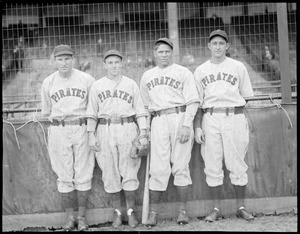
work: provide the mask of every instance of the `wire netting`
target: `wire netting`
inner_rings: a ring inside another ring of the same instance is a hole
[[[75,67],[88,73],[98,79],[106,75],[102,62],[103,53],[110,49],[118,49],[124,56],[124,74],[135,80],[138,84],[143,72],[156,65],[153,55],[153,43],[160,37],[176,38],[179,45],[176,62],[187,67],[193,72],[196,67],[208,59],[210,54],[207,45],[210,32],[216,29],[224,29],[229,35],[230,46],[227,55],[244,63],[249,71],[255,95],[281,93],[280,79],[280,62],[276,3],[256,3],[186,2],[171,3],[176,5],[175,19],[169,3],[163,2],[148,2],[124,3],[120,2],[104,3],[63,3],[59,4],[49,3],[29,3],[19,4],[5,3],[2,7],[2,88],[3,108],[16,110],[6,117],[24,114],[40,107],[40,89],[43,80],[55,70],[52,58],[52,51],[57,44],[69,44],[74,50],[76,54]],[[287,3],[287,14],[290,72],[292,85],[291,90],[296,93],[296,3]],[[170,24],[178,23],[176,31],[170,31]]]

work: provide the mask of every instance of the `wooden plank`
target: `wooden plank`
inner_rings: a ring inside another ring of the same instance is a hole
[[[64,224],[66,213],[62,212],[56,212],[58,213],[38,214],[8,215],[2,215],[2,231],[20,231],[27,227],[41,227],[58,229]],[[248,211],[252,213],[275,214],[293,211],[293,210],[297,212],[297,197],[272,197],[268,198],[245,199],[245,205]],[[86,215],[87,221],[89,225],[95,225],[108,222],[112,222],[113,218],[113,208],[100,208],[96,209],[88,209]],[[212,205],[212,200],[197,200],[195,201],[189,201],[187,207],[188,213],[190,217],[203,217],[211,211]],[[172,219],[177,217],[178,209],[178,203],[162,203],[160,207],[159,220]],[[221,212],[224,217],[235,215],[236,211],[236,203],[235,199],[227,199],[221,201]],[[137,213],[137,217],[139,221],[142,213],[142,206],[138,206],[136,211]],[[126,215],[123,216],[126,220]]]
[[[290,103],[292,102],[291,91],[291,78],[289,60],[290,62],[289,55],[289,44],[288,33],[287,12],[287,3],[277,3],[277,18],[278,32],[279,46],[280,66],[281,86],[282,98],[284,103]]]
[[[177,3],[175,2],[169,2],[168,4],[167,2],[168,12],[168,20],[169,34],[169,38],[172,40],[173,44],[173,60],[175,63],[179,63],[180,61],[180,56],[179,51],[180,53],[179,46],[179,36],[178,31],[179,33],[178,26],[178,22],[177,7]]]

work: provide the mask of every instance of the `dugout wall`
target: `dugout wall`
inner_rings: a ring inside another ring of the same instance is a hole
[[[58,228],[63,225],[65,214],[61,205],[61,198],[56,186],[56,177],[51,168],[46,144],[47,128],[48,124],[32,121],[25,124],[13,125],[3,122],[3,169],[2,226],[3,230],[21,230],[26,227],[50,227]],[[246,206],[249,211],[257,214],[262,213],[277,213],[297,210],[297,137],[296,104],[285,104],[265,107],[249,107],[246,111],[249,120],[250,134],[249,149],[245,159],[249,167],[248,171],[249,181],[246,192]],[[188,204],[188,212],[191,217],[202,217],[210,211],[212,203],[205,180],[204,163],[200,153],[200,145],[195,143],[193,149],[190,165],[191,175],[193,181]],[[96,163],[93,177],[92,188],[88,203],[87,219],[90,225],[109,222],[113,220],[113,210],[109,196],[104,191],[101,176],[101,171]],[[160,218],[165,219],[175,218],[177,207],[177,198],[171,175],[167,191],[164,193],[160,213]],[[228,172],[225,168],[225,178],[222,192],[223,200],[221,206],[225,216],[235,214],[235,206],[234,191],[228,177]],[[137,217],[141,220],[145,174],[146,158],[143,158],[138,177],[141,183],[137,193]],[[123,194],[123,208],[126,208]]]

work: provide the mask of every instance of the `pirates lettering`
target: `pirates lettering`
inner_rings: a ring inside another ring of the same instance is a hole
[[[215,76],[214,74],[210,74],[210,75],[204,77],[201,81],[204,87],[205,87],[209,84],[221,81],[225,81],[231,84],[231,85],[235,85],[237,81],[237,78],[230,74],[224,73],[218,73],[216,77]]]
[[[160,85],[167,85],[175,89],[178,89],[181,83],[182,82],[178,81],[177,80],[170,77],[163,77],[163,76],[159,78],[155,78],[151,80],[151,81],[146,84],[147,87],[149,91],[153,88]]]
[[[111,90],[106,90],[104,91],[103,91],[98,94],[98,98],[99,98],[101,103],[105,101],[106,99],[111,98],[117,98],[125,101],[131,104],[133,100],[133,98],[130,94],[125,91],[119,90],[114,90],[112,94]]]
[[[73,96],[74,97],[78,97],[82,99],[86,98],[85,97],[86,91],[80,90],[82,89],[72,88],[66,88],[65,90],[63,89],[58,90],[58,91],[51,95],[52,101],[53,99],[56,103],[61,99],[65,97],[69,97]]]

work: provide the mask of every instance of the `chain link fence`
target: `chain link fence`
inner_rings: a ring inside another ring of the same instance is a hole
[[[10,110],[4,113],[6,119],[32,115],[34,110],[38,111],[40,107],[40,89],[43,80],[55,70],[52,59],[52,51],[57,44],[70,44],[76,54],[76,62],[75,67],[88,73],[97,79],[105,75],[102,58],[104,52],[110,49],[120,50],[124,56],[124,74],[135,80],[138,84],[143,72],[156,65],[153,55],[153,44],[158,38],[163,37],[175,38],[178,42],[179,47],[177,52],[176,62],[187,67],[194,73],[195,68],[209,58],[210,53],[207,47],[208,37],[211,31],[217,29],[223,29],[229,34],[230,46],[227,55],[244,63],[248,69],[256,95],[273,95],[281,93],[280,60],[278,33],[277,8],[276,3],[250,3],[192,2],[188,3],[182,2],[172,3],[176,8],[170,7],[170,3],[161,2],[119,3],[87,3],[83,2],[73,4],[31,3],[17,4],[5,3],[2,7],[2,87],[3,109]],[[291,83],[291,91],[296,95],[297,80],[296,75],[296,3],[287,3],[287,10],[286,15],[288,27],[289,60]]]

